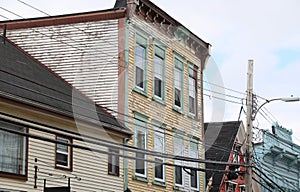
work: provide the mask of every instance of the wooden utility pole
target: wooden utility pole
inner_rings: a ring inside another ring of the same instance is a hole
[[[246,192],[252,192],[252,170],[253,158],[252,133],[252,128],[253,124],[252,120],[253,108],[253,60],[248,60],[247,82],[247,102],[246,100],[247,106],[247,129],[246,148],[246,155],[247,161],[246,161],[249,166],[247,167],[246,176],[245,181],[246,179]]]

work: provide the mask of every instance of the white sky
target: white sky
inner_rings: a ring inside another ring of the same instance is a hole
[[[300,6],[300,0],[288,0],[284,1],[280,0],[253,0],[249,1],[231,0],[213,0],[209,1],[205,0],[151,0],[157,5],[201,38],[212,45],[212,59],[209,63],[220,71],[221,79],[214,81],[214,82],[222,85],[222,79],[224,83],[223,86],[245,93],[246,89],[247,65],[249,59],[254,59],[254,92],[260,96],[268,99],[280,97],[288,97],[293,94],[296,97],[300,96],[300,73],[300,38],[300,24],[299,26],[300,13],[298,9]],[[53,15],[105,9],[112,8],[115,2],[115,0],[27,0],[22,1],[40,9],[48,14]],[[300,128],[297,117],[300,113],[300,102],[296,103],[286,103],[277,101],[265,105],[272,115],[268,114],[272,119],[276,119],[282,126],[293,130],[294,142],[300,144]],[[5,11],[1,7],[5,8],[25,18],[40,16],[46,16],[41,13],[34,10],[23,4],[17,0],[0,0],[0,20],[5,20],[2,16],[8,17],[10,19],[17,19],[18,17]],[[223,120],[237,120],[239,115],[241,105],[225,102],[225,111]],[[221,112],[212,106],[219,103],[205,96],[205,120],[210,121],[216,119],[212,117]],[[258,114],[254,126],[266,129],[270,128],[271,124]],[[245,98],[245,96],[226,90],[226,94]],[[207,76],[211,76],[213,69],[208,69]],[[239,101],[237,99],[226,97],[229,100]],[[245,119],[244,114],[240,118]]]

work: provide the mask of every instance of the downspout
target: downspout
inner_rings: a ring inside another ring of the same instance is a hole
[[[129,56],[129,26],[130,20],[127,18],[125,21],[125,47],[124,51],[125,57],[125,64],[124,77],[125,75],[124,82],[125,80],[124,87],[125,85],[124,92],[125,90],[124,97],[124,115],[125,113],[124,120],[125,126],[128,127],[128,87],[128,74]],[[124,172],[125,176],[124,185],[124,191],[127,190],[128,186],[128,159],[124,159]],[[130,139],[126,139],[125,141],[125,145],[127,145],[129,140]],[[128,155],[128,153],[129,152],[125,151],[125,155]]]

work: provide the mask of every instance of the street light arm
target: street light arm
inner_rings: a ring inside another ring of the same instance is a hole
[[[254,114],[253,118],[252,116],[252,121],[254,121],[256,117],[257,114],[262,107],[266,104],[272,102],[270,101],[280,100],[286,102],[293,102],[300,101],[300,98],[298,97],[291,97],[289,98],[276,98],[268,100],[267,100],[261,105],[259,107]]]

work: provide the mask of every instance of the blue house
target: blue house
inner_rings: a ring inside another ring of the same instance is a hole
[[[278,125],[276,122],[272,127],[272,132],[265,130],[263,131],[262,142],[258,143],[254,145],[254,160],[256,168],[254,172],[260,183],[262,192],[272,191],[273,192],[281,191],[290,192],[296,192],[300,191],[300,146],[293,143],[292,138],[292,131]]]

